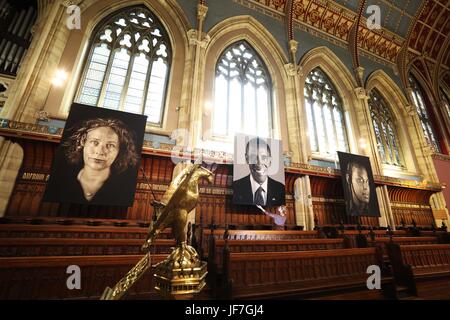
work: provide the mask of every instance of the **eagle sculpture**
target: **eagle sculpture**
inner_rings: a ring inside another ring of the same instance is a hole
[[[167,260],[160,263],[161,267],[166,266],[170,266],[171,268],[188,267],[199,262],[197,253],[194,248],[186,245],[186,234],[185,230],[187,223],[188,214],[196,207],[199,195],[198,184],[198,180],[204,176],[211,184],[213,180],[213,173],[199,164],[190,164],[183,169],[171,183],[160,202],[154,201],[152,204],[157,213],[157,218],[156,222],[150,225],[148,235],[142,249],[147,252],[143,258],[112,288],[107,287],[102,295],[101,299],[108,300],[117,300],[124,296],[129,289],[134,285],[151,266],[151,259],[149,249],[157,235],[170,226],[176,242],[176,246]]]
[[[158,216],[156,222],[150,225],[149,232],[147,236],[146,241],[142,247],[143,251],[147,251],[159,233],[170,226],[177,245],[178,246],[186,242],[186,229],[188,215],[197,205],[199,195],[198,188],[198,180],[203,177],[207,178],[210,183],[212,183],[213,176],[212,172],[203,167],[199,164],[191,164],[183,169],[171,183],[160,202],[154,202],[154,206]]]

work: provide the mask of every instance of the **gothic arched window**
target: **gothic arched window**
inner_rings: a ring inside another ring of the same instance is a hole
[[[410,74],[409,80],[412,90],[412,95],[414,104],[416,108],[421,124],[424,134],[426,140],[428,144],[432,146],[437,152],[440,152],[440,148],[436,138],[436,136],[425,102],[422,90],[416,80]]]
[[[370,93],[368,101],[373,125],[377,142],[379,152],[383,163],[398,166],[402,166],[402,161],[401,159],[399,142],[396,130],[389,107],[386,102],[377,89],[373,89]]]
[[[77,98],[78,102],[85,104],[147,115],[149,123],[161,126],[171,60],[171,47],[168,35],[158,18],[145,7],[139,6],[123,10],[104,20],[97,28],[91,43],[91,47]]]
[[[336,155],[336,151],[349,151],[348,142],[343,109],[341,99],[333,85],[324,72],[318,67],[310,72],[306,79],[304,91],[306,112],[307,116],[311,152],[334,158]]]
[[[245,41],[239,41],[226,48],[219,58],[215,70],[215,98],[213,116],[213,134],[220,136],[233,136],[236,132],[240,132],[248,134],[270,137],[272,128],[272,98],[271,91],[272,87],[269,73],[265,65],[262,60],[251,46]]]
[[[447,114],[449,121],[450,119],[450,100],[445,92],[442,88],[440,88],[441,100],[443,102],[445,111]]]

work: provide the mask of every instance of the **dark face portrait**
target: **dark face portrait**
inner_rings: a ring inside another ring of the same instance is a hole
[[[142,116],[95,107],[74,104],[67,120],[60,147],[58,148],[49,181],[44,198],[44,201],[129,206],[133,203],[137,174],[145,129],[146,117]]]
[[[246,156],[245,154],[246,161],[249,166],[250,172],[254,180],[261,184],[264,183],[267,178],[268,174],[268,170],[271,165],[272,160],[271,155],[270,148],[264,140],[258,139],[253,139],[247,143],[246,150]]]
[[[347,181],[348,186],[349,184],[353,205],[361,209],[368,205],[370,200],[370,187],[367,169],[363,166],[357,163],[350,162],[348,166],[346,175]]]
[[[238,204],[269,206],[278,206],[285,203],[284,174],[284,169],[282,157],[282,152],[281,141],[256,137],[252,137],[238,134],[235,138],[235,149],[233,181],[233,203]]]
[[[353,216],[357,215],[364,216],[380,216],[373,178],[369,158],[361,156],[346,153],[338,152],[341,169],[345,200],[348,214]]]

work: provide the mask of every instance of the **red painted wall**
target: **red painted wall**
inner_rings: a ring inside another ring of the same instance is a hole
[[[450,208],[450,160],[433,159],[435,166],[439,179],[441,183],[445,183],[447,185],[443,192],[447,204],[447,208]]]

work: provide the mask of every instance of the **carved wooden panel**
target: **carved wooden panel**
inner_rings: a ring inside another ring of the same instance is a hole
[[[24,148],[24,160],[18,175],[16,184],[9,202],[6,215],[14,217],[20,216],[63,217],[86,217],[120,219],[141,220],[146,221],[150,220],[153,212],[151,204],[153,197],[148,182],[158,201],[171,182],[174,165],[169,157],[142,155],[142,166],[145,176],[139,169],[137,187],[135,195],[135,201],[132,207],[105,206],[50,203],[42,201],[57,145],[53,142],[36,141],[24,139],[15,139]]]
[[[149,221],[154,213],[150,202],[154,201],[152,190],[157,200],[161,198],[171,181],[174,165],[170,157],[147,154],[142,154],[142,166],[145,176],[140,169],[138,176],[138,182],[133,206],[129,208],[123,207],[47,203],[42,201],[44,191],[57,145],[55,142],[31,140],[22,138],[13,138],[14,142],[20,143],[24,150],[24,160],[18,176],[16,184],[9,202],[6,215],[10,217],[84,217],[114,219],[126,219],[140,221]],[[238,206],[232,204],[232,187],[233,167],[229,164],[220,164],[216,166],[208,165],[209,170],[214,168],[214,181],[211,185],[205,180],[200,180],[200,191],[201,195],[196,212],[196,219],[197,223],[209,224],[213,222],[218,225],[232,224],[238,226],[258,226],[270,227],[272,223],[271,219],[261,213],[253,206]],[[346,216],[343,200],[343,191],[340,179],[315,176],[310,176],[313,201],[313,209],[319,225],[338,224],[342,221],[346,224],[357,224],[358,218]],[[432,191],[420,190],[396,187],[388,187],[390,197],[393,202],[422,204],[428,205]],[[294,190],[294,184],[299,174],[285,172],[286,188],[286,205],[288,210],[286,224],[291,227],[296,225],[293,194]],[[430,210],[421,210],[421,214],[427,217],[419,216],[415,219],[418,224],[430,226],[432,215]],[[406,216],[407,224],[412,218],[412,213],[405,209],[395,208],[396,220],[401,221],[400,215]],[[362,225],[378,226],[378,218],[361,217],[359,221]]]
[[[418,226],[430,227],[430,226],[435,224],[433,214],[429,204],[429,200],[433,192],[426,190],[404,188],[398,187],[388,186],[388,192],[391,202],[394,219],[397,226],[400,226],[402,221],[407,225],[412,225],[414,220]]]
[[[74,256],[36,257],[16,257],[0,258],[0,299],[99,299],[106,286],[112,287],[130,270],[141,257],[141,255],[112,256],[92,256],[88,258]],[[156,297],[153,287],[153,275],[150,269],[130,290],[128,298],[152,299]],[[68,290],[66,285],[67,275],[66,270],[68,265],[79,265],[82,271],[82,285],[80,290]],[[152,255],[152,265],[165,259],[167,255]]]
[[[413,220],[416,222],[417,226],[430,227],[435,224],[435,223],[431,208],[421,208],[397,206],[395,203],[392,204],[392,210],[396,226],[400,226],[402,221],[409,226],[413,225]]]

